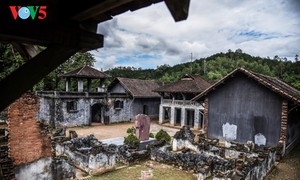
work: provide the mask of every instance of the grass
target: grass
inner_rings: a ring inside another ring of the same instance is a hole
[[[141,178],[141,172],[144,171],[151,172],[152,175],[150,179],[153,180],[162,180],[160,179],[169,180],[192,180],[197,179],[192,174],[178,169],[168,165],[161,164],[157,162],[151,161],[146,161],[140,163],[117,170],[100,175],[91,177],[90,180],[136,180]]]

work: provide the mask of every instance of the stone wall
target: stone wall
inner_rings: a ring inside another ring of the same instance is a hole
[[[255,150],[254,145],[250,143],[246,145],[233,143],[228,142],[228,147],[220,146],[218,140],[213,140],[200,138],[199,142],[194,142],[194,134],[188,128],[184,128],[175,134],[172,147],[166,143],[151,149],[151,159],[160,162],[172,165],[182,169],[194,172],[197,176],[198,179],[203,179],[210,178],[218,180],[225,179],[263,179],[274,165],[276,158],[276,149],[271,148],[263,150]],[[178,152],[172,151],[172,148],[177,151]]]
[[[109,116],[109,122],[112,123],[127,121],[130,121],[133,116],[133,100],[128,98],[109,98],[108,100],[107,107],[108,105],[108,110],[106,113],[107,116]],[[118,100],[123,102],[123,108],[114,108],[114,102]]]
[[[84,138],[75,138],[65,142],[56,144],[56,154],[59,156],[65,156],[72,161],[73,161],[76,166],[82,170],[90,174],[100,174],[111,170],[115,168],[116,161],[117,147],[116,145],[111,145],[103,144],[99,141],[92,135]]]
[[[5,123],[7,120],[7,109],[6,109],[2,111],[0,111],[0,123]]]
[[[16,179],[21,180],[33,179],[37,180],[42,179],[53,179],[53,176],[51,171],[52,157],[48,157],[46,158],[42,158],[33,162],[26,164],[21,165],[16,167],[15,169]]]
[[[47,133],[41,129],[40,124],[37,120],[36,114],[39,106],[37,97],[29,93],[25,93],[22,97],[11,104],[8,110],[8,123],[9,139],[8,143],[9,151],[9,155],[12,159],[15,165],[19,165],[28,163],[39,159],[45,157],[51,157],[51,142]]]

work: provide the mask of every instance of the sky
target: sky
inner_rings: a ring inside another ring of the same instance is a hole
[[[117,16],[110,20],[98,25],[98,33],[104,34],[104,47],[91,52],[96,59],[95,67],[104,70],[120,66],[131,66],[144,69],[153,68],[164,64],[173,65],[190,61],[192,53],[192,59],[204,58],[220,52],[226,52],[230,49],[234,51],[239,48],[244,52],[253,56],[268,57],[272,58],[276,55],[293,60],[296,54],[300,55],[300,0],[191,0],[188,19],[184,21],[175,22],[164,2],[158,3],[148,7],[132,12],[130,11]]]

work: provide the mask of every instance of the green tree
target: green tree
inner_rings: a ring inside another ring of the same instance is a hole
[[[63,90],[65,85],[64,84],[59,76],[65,73],[86,65],[93,66],[95,61],[95,59],[91,53],[87,52],[81,53],[83,52],[79,52],[74,55],[70,57],[67,61],[62,64],[57,68],[46,76],[43,80],[38,83],[35,87],[36,90]],[[73,86],[75,85],[74,83]]]
[[[21,56],[13,47],[11,44],[0,43],[0,80],[1,80],[14,71],[18,68],[25,63],[25,61]]]

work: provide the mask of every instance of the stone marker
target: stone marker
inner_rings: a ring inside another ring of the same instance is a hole
[[[149,116],[143,114],[139,114],[134,117],[135,122],[136,136],[142,141],[148,140],[149,138],[150,124],[150,120]]]

